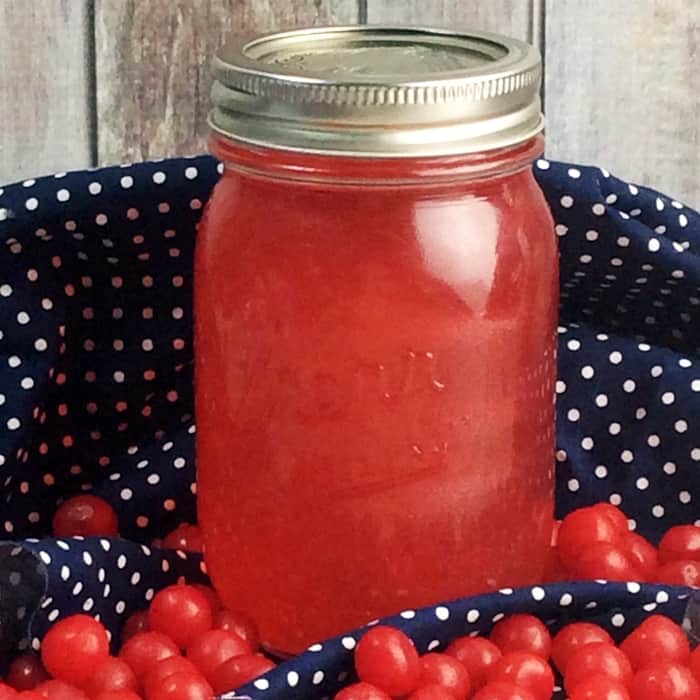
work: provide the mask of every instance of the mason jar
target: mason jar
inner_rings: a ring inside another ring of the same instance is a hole
[[[531,162],[543,151],[539,53],[523,42],[491,34],[412,28],[354,26],[300,30],[227,45],[215,59],[211,148],[226,166],[209,202],[198,234],[195,275],[196,393],[199,513],[210,575],[225,604],[255,616],[267,647],[297,653],[310,643],[381,616],[459,596],[542,580],[552,528],[555,352],[558,264],[552,219],[531,171]]]

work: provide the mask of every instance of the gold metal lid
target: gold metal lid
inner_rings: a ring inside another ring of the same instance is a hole
[[[309,152],[378,157],[425,156],[463,154],[503,147],[526,141],[544,128],[540,102],[541,61],[539,52],[527,43],[494,34],[428,28],[359,26],[313,28],[269,35],[248,42],[234,41],[223,48],[214,59],[213,109],[208,120],[214,132],[244,143]]]

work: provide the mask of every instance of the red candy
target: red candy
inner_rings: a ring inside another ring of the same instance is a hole
[[[629,523],[627,517],[620,508],[609,503],[602,502],[594,505],[593,509],[601,513],[605,514],[619,533],[625,533],[629,531]]]
[[[214,615],[213,626],[215,628],[236,633],[242,638],[247,641],[253,650],[257,650],[260,645],[258,628],[254,620],[240,611],[223,609],[219,611]]]
[[[473,700],[537,700],[537,698],[528,690],[509,682],[492,682],[483,687],[474,697]]]
[[[683,560],[700,562],[700,526],[692,525],[680,525],[669,529],[662,538],[659,544],[659,560],[662,565],[672,561]]]
[[[652,544],[638,533],[632,532],[627,532],[622,537],[620,541],[620,546],[630,559],[631,563],[640,573],[644,580],[651,580],[655,574],[658,564],[658,555],[656,550]]]
[[[163,659],[179,655],[179,650],[176,644],[167,636],[158,632],[150,631],[136,634],[122,646],[119,657],[129,665],[139,681],[142,681],[153,666]]]
[[[655,580],[660,583],[666,583],[670,584],[700,588],[700,562],[689,560],[678,560],[661,565],[656,573]]]
[[[569,568],[575,577],[583,579],[603,579],[611,581],[639,581],[643,578],[639,570],[635,567],[633,559],[620,545],[607,542],[594,542],[579,550],[576,561]]]
[[[167,677],[179,672],[198,673],[196,666],[189,660],[181,656],[172,656],[161,660],[154,664],[146,674],[142,684],[147,698],[160,686]]]
[[[142,700],[140,695],[133,691],[127,690],[112,690],[110,691],[104,691],[95,696],[94,695],[94,700]]]
[[[163,547],[168,548],[201,553],[203,550],[203,539],[199,526],[183,523],[165,537],[161,543]]]
[[[259,654],[250,654],[230,659],[222,664],[211,673],[209,679],[215,693],[223,693],[243,686],[260,676],[275,668],[275,664],[265,657]]]
[[[86,493],[66,500],[57,510],[53,519],[53,532],[55,537],[92,536],[112,536],[117,535],[119,531],[117,515],[111,505],[101,498]]]
[[[548,660],[550,655],[552,639],[548,629],[540,620],[532,615],[522,614],[515,614],[497,623],[490,634],[490,640],[505,654],[516,651],[527,651]]]
[[[59,680],[48,680],[38,686],[35,691],[48,700],[89,700],[88,696],[81,690],[75,686]]]
[[[202,674],[208,679],[219,666],[230,659],[240,656],[252,654],[252,650],[249,644],[235,633],[222,630],[209,630],[195,638],[187,649],[187,658],[192,661]]]
[[[439,653],[429,653],[421,657],[421,671],[418,682],[418,688],[435,685],[443,687],[455,700],[466,700],[471,690],[469,675],[465,667],[454,657]]]
[[[362,638],[357,645],[355,653],[355,664],[358,675],[361,680],[376,686],[392,696],[409,695],[416,687],[421,670],[418,654],[411,639],[398,629],[386,626],[378,626],[370,629]]]
[[[462,637],[453,641],[444,652],[454,657],[464,665],[470,678],[472,690],[477,690],[486,684],[489,671],[494,664],[502,657],[502,653],[495,644],[487,639],[480,637]]]
[[[391,696],[378,688],[368,683],[360,682],[348,686],[335,695],[334,700],[391,700]]]
[[[108,691],[138,691],[138,682],[136,677],[130,666],[122,659],[110,657],[100,663],[95,669],[88,681],[83,685],[83,689],[91,696]]]
[[[565,686],[568,692],[573,692],[579,684],[592,675],[603,675],[628,687],[633,676],[633,671],[630,663],[625,654],[612,644],[604,643],[592,643],[582,647],[572,654],[567,664],[564,676]]]
[[[553,692],[554,684],[554,674],[549,664],[540,656],[527,652],[512,652],[503,656],[491,669],[488,676],[490,682],[509,682],[528,691],[538,700],[550,700]]]
[[[620,683],[604,675],[593,675],[584,680],[579,683],[571,694],[569,700],[632,700],[626,687]]]
[[[148,616],[148,611],[140,611],[131,615],[126,621],[122,629],[121,638],[122,644],[132,637],[141,632],[149,631]]]
[[[212,627],[213,619],[211,606],[205,594],[190,585],[176,584],[165,588],[158,592],[153,599],[148,614],[148,623],[151,630],[165,634],[177,644],[180,649],[184,649],[195,639]]]
[[[633,700],[700,700],[700,685],[688,668],[676,663],[668,661],[659,661],[640,670],[634,677],[631,687],[631,693]]]
[[[54,624],[44,636],[41,649],[41,659],[46,670],[56,679],[78,685],[85,683],[93,673],[99,664],[109,656],[109,642],[106,631],[102,624],[87,615],[73,615]]]
[[[210,685],[200,674],[196,674],[185,672],[179,672],[166,677],[160,686],[151,693],[147,700],[213,700],[213,691]]]
[[[553,638],[551,654],[552,659],[559,671],[564,674],[569,660],[573,654],[585,645],[598,642],[599,643],[614,644],[612,637],[600,626],[584,622],[577,622],[566,626]]]
[[[569,568],[577,565],[581,551],[593,543],[602,542],[611,543],[620,538],[621,533],[615,522],[605,511],[595,507],[577,509],[565,517],[559,529],[557,543],[559,555],[563,564]]]
[[[438,684],[432,684],[430,685],[422,686],[420,687],[408,696],[408,700],[454,700],[456,697],[443,686]]]
[[[7,683],[13,688],[19,691],[33,689],[41,683],[51,678],[42,663],[39,655],[32,653],[25,653],[15,658],[11,663],[8,669],[6,679]]]
[[[659,661],[670,661],[685,664],[689,661],[690,653],[690,645],[685,633],[681,627],[669,618],[661,615],[653,615],[641,623],[635,630],[630,633],[619,647],[626,654],[634,671]]]
[[[16,700],[18,694],[16,690],[10,686],[0,681],[0,700]],[[43,696],[39,696],[43,699]]]

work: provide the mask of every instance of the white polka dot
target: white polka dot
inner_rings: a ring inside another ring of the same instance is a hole
[[[688,223],[688,219],[686,215],[684,214],[680,214],[678,218],[678,222],[680,226],[680,227],[684,228],[687,227]]]
[[[591,379],[595,375],[595,371],[593,367],[589,365],[585,365],[587,366],[582,367],[580,372],[582,377],[585,379]]]
[[[576,422],[580,419],[581,415],[579,410],[575,408],[573,408],[568,411],[567,416],[568,420],[572,422]]]
[[[600,203],[597,203],[593,205],[592,210],[593,214],[600,216],[604,214],[606,210],[606,208],[604,204]]]
[[[133,491],[129,488],[123,488],[120,493],[120,497],[121,499],[126,501],[130,500],[133,496]]]
[[[269,681],[267,679],[263,678],[257,678],[253,683],[253,684],[257,689],[261,690],[265,690],[269,689],[270,685]]]
[[[674,403],[675,401],[675,394],[672,392],[666,392],[662,395],[661,399],[663,404],[666,405],[670,405]]]
[[[84,602],[82,606],[83,611],[87,612],[91,610],[94,606],[94,600],[91,598],[87,598]]]
[[[629,582],[627,585],[627,589],[630,593],[635,594],[639,593],[641,591],[641,587],[639,583],[635,582]]]
[[[664,516],[665,510],[663,506],[659,504],[658,504],[652,507],[652,515],[656,518],[660,518]]]
[[[153,174],[152,178],[153,182],[157,184],[161,184],[165,182],[166,180],[166,174],[161,171],[157,171]]]
[[[127,563],[127,559],[126,555],[122,554],[118,557],[116,564],[117,562],[117,568],[121,569],[125,568],[125,567]]]
[[[584,255],[579,256],[579,261],[584,264],[589,264],[592,260],[592,256],[588,254],[584,254]]]
[[[617,365],[621,363],[623,359],[622,353],[618,351],[613,351],[615,352],[610,353],[609,358],[610,363],[614,365]]]
[[[566,389],[566,385],[564,381],[560,380],[556,380],[556,387],[555,389],[557,394],[561,394],[565,393]]]
[[[661,441],[659,436],[655,434],[652,434],[648,436],[647,440],[647,444],[651,447],[657,447],[660,445]]]
[[[637,479],[636,484],[637,489],[641,490],[645,490],[648,489],[649,485],[649,481],[646,477],[641,477]]]
[[[577,492],[580,488],[580,484],[578,480],[573,478],[569,480],[567,484],[569,491],[573,492]]]
[[[663,374],[663,367],[659,366],[660,365],[655,365],[650,369],[650,373],[652,377],[657,378]]]
[[[289,671],[287,674],[287,684],[291,687],[297,687],[299,680],[299,674],[295,671]]]
[[[95,218],[95,222],[96,224],[101,226],[105,225],[108,221],[108,218],[106,214],[102,213],[99,213]]]
[[[636,383],[631,379],[627,379],[623,384],[623,390],[627,393],[631,393],[635,391],[636,387]]]
[[[353,650],[355,647],[357,642],[354,638],[349,636],[344,636],[341,641],[341,645],[347,650]]]
[[[41,352],[45,351],[48,347],[48,345],[47,341],[43,338],[37,338],[34,343],[34,347],[37,351]]]
[[[566,235],[568,231],[568,227],[562,224],[557,224],[555,227],[555,232],[558,237],[562,237]]]
[[[438,620],[445,621],[449,619],[450,615],[449,609],[443,606],[438,606],[435,610],[435,615]]]
[[[572,351],[577,351],[581,348],[581,344],[579,340],[574,339],[567,341],[567,348]]]
[[[39,202],[37,198],[31,197],[33,198],[28,198],[25,202],[25,208],[30,211],[33,211],[37,209],[39,205]]]
[[[88,186],[88,190],[91,195],[97,195],[101,193],[102,191],[102,185],[98,182],[91,182]]]
[[[685,420],[681,419],[680,419],[676,421],[674,425],[674,429],[679,433],[684,433],[686,432],[688,428],[688,424]]]
[[[687,504],[691,502],[692,498],[691,493],[688,491],[684,490],[679,492],[678,496],[679,500],[682,504]]]
[[[666,462],[663,466],[663,471],[668,475],[672,475],[676,473],[676,468],[677,470],[676,464],[672,462]]]
[[[70,197],[70,191],[66,189],[61,189],[56,192],[56,197],[59,202],[64,202],[69,201]]]
[[[8,297],[12,295],[13,291],[12,287],[8,284],[3,284],[1,285],[0,286],[0,296],[7,298]]]
[[[195,179],[198,175],[198,171],[196,167],[191,166],[187,168],[186,168],[184,173],[185,177],[185,178],[190,180]]]
[[[595,399],[595,402],[598,407],[603,408],[607,406],[609,401],[607,395],[605,394],[598,394]]]
[[[594,446],[594,442],[593,438],[586,436],[588,437],[584,437],[581,441],[581,446],[583,449],[588,451],[592,450]]]
[[[620,613],[615,613],[611,618],[611,623],[614,627],[621,628],[625,623],[625,619],[624,615]]]
[[[8,429],[12,431],[16,430],[20,428],[21,424],[20,420],[16,417],[12,417],[7,420],[6,425]]]
[[[128,189],[132,187],[134,183],[133,177],[127,175],[120,178],[120,186],[124,189]]]
[[[466,615],[466,619],[468,623],[474,624],[479,620],[480,616],[480,612],[475,609],[470,609]]]
[[[700,448],[696,448],[698,447],[692,449],[690,455],[692,460],[695,461],[700,461]]]
[[[47,565],[51,565],[52,559],[49,553],[44,551],[39,551],[39,555],[43,563]]]
[[[568,176],[574,179],[579,179],[581,176],[581,171],[575,168],[569,168],[567,172]]]
[[[536,162],[538,169],[542,170],[546,170],[550,169],[550,162],[544,159],[538,159]]]
[[[87,551],[85,551],[82,556],[83,562],[88,566],[92,565],[93,561],[92,555]]]
[[[634,460],[634,456],[632,451],[630,450],[623,450],[620,455],[620,459],[624,462],[626,463],[630,463]]]
[[[569,195],[565,195],[560,198],[560,203],[562,207],[566,208],[570,208],[572,207],[574,203],[574,198]]]
[[[661,245],[659,240],[655,238],[651,238],[648,242],[647,246],[649,251],[652,252],[657,252],[661,249]]]
[[[533,587],[531,593],[532,598],[537,601],[542,601],[545,597],[545,590],[540,587]]]
[[[608,470],[606,466],[602,465],[598,465],[595,469],[594,472],[595,476],[600,479],[605,478],[606,478],[608,474]]]

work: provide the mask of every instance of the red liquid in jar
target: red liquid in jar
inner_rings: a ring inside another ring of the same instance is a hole
[[[509,150],[460,158],[369,160],[242,149],[216,140],[215,151],[232,164],[216,187],[200,229],[196,265],[196,376],[199,511],[210,575],[225,604],[255,616],[264,644],[296,653],[312,642],[386,614],[476,592],[542,580],[552,525],[557,254],[551,218],[528,164],[540,147],[539,139]]]

